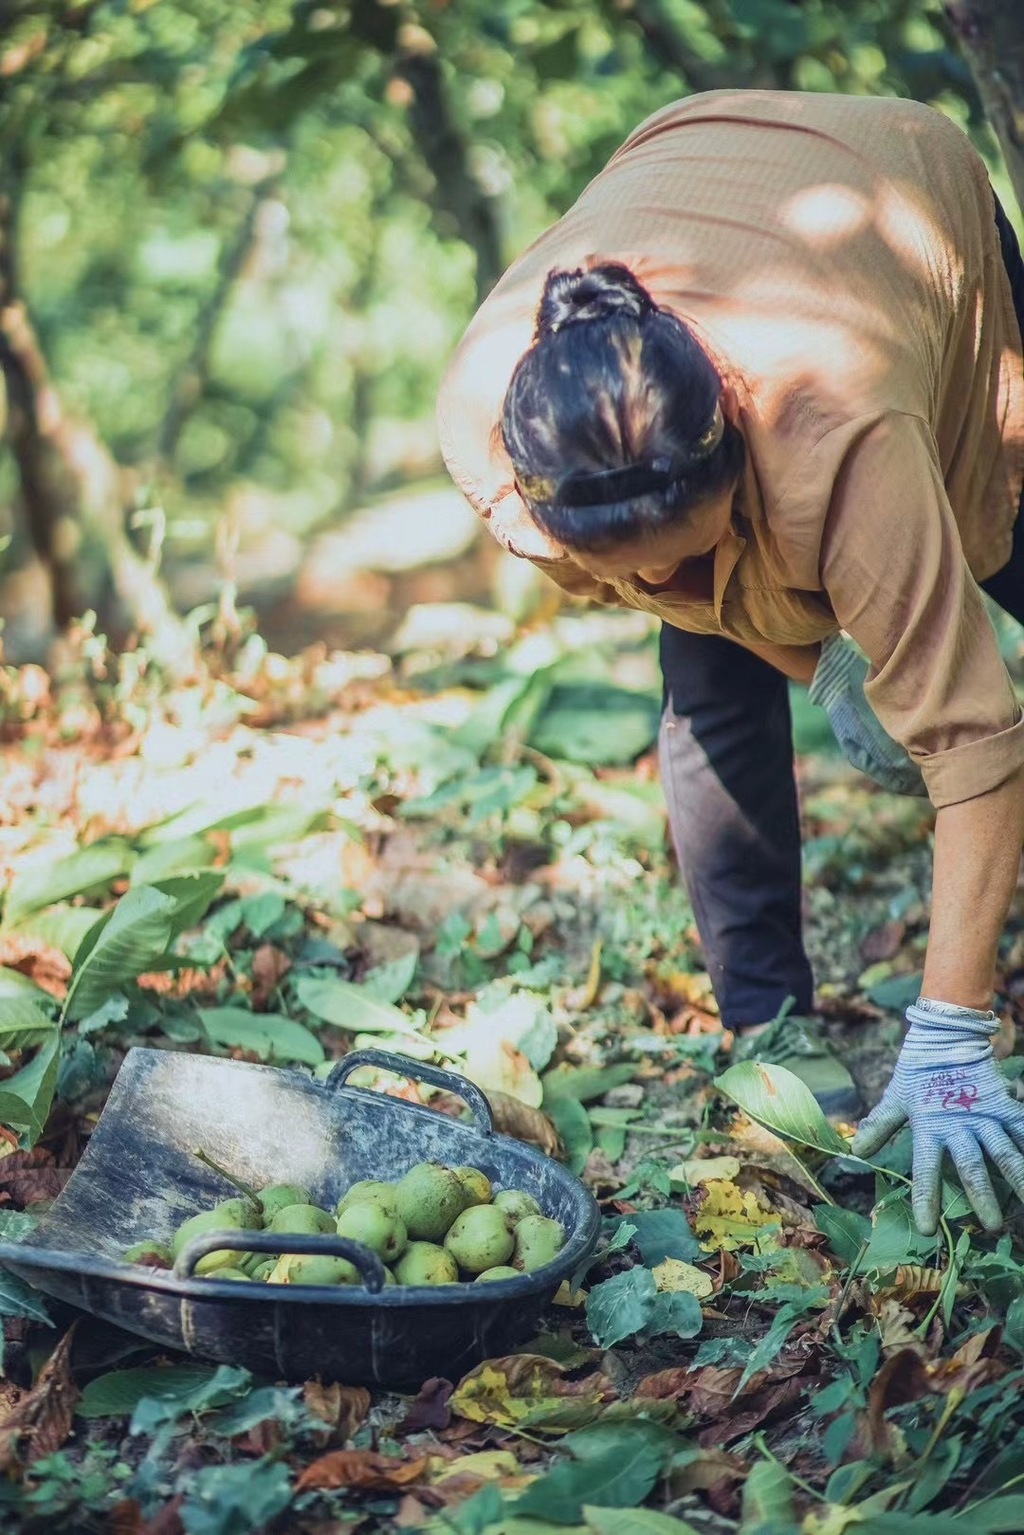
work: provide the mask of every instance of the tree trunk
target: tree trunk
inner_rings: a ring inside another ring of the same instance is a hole
[[[116,644],[135,632],[158,635],[166,656],[181,655],[181,624],[171,610],[153,563],[136,553],[125,531],[125,515],[132,497],[129,479],[89,424],[66,415],[19,286],[16,254],[17,202],[9,186],[0,196],[0,369],[6,397],[8,442],[19,473],[22,509],[31,543],[50,580],[53,625],[59,629],[92,609],[101,627]]]
[[[946,16],[971,70],[989,122],[999,141],[1019,206],[1024,213],[1024,21],[1019,0],[952,0],[945,7]]]
[[[404,81],[410,92],[409,115],[415,141],[434,180],[436,206],[453,217],[460,235],[475,250],[477,302],[481,303],[504,271],[496,198],[487,192],[471,170],[468,147],[452,115],[436,48],[428,47],[425,33],[419,46],[409,48],[396,60],[395,75]]]

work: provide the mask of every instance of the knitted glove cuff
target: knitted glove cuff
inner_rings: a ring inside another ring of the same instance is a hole
[[[822,641],[819,657],[809,689],[808,697],[811,702],[827,710],[852,689],[862,689],[867,672],[867,663],[853,642],[838,632]]]
[[[934,1029],[980,1037],[991,1037],[999,1028],[999,1019],[993,1010],[974,1010],[920,996],[908,1006],[905,1015],[908,1023],[919,1028]]]

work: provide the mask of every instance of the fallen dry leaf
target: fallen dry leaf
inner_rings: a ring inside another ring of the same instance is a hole
[[[258,947],[252,955],[251,970],[253,985],[251,995],[254,1008],[258,1011],[266,1008],[267,1004],[274,996],[283,977],[291,969],[291,960],[282,950],[268,943]]]
[[[0,1160],[0,1203],[10,1202],[21,1209],[43,1199],[51,1200],[59,1195],[71,1174],[72,1168],[57,1167],[52,1153],[40,1146],[28,1151],[14,1152]],[[8,1200],[3,1200],[2,1195],[8,1195]]]
[[[500,1091],[488,1090],[488,1097],[493,1114],[495,1129],[499,1132],[536,1146],[547,1155],[559,1159],[564,1158],[565,1152],[561,1140],[553,1123],[541,1109],[532,1107],[513,1097]]]
[[[343,1442],[349,1440],[365,1420],[370,1410],[371,1398],[369,1391],[363,1387],[352,1387],[334,1383],[325,1385],[317,1381],[310,1381],[302,1388],[306,1407],[316,1416],[321,1419],[331,1432],[325,1437],[324,1444],[335,1438]]]
[[[453,1383],[442,1377],[432,1377],[423,1383],[401,1426],[401,1432],[407,1434],[429,1430],[442,1430],[448,1428],[452,1415],[449,1403],[455,1388]]]
[[[407,1487],[423,1478],[428,1468],[428,1457],[424,1456],[411,1461],[385,1455],[369,1450],[342,1449],[330,1452],[310,1464],[301,1474],[296,1484],[296,1491],[349,1488],[354,1490],[387,1493],[401,1492]]]
[[[887,1455],[892,1444],[892,1430],[884,1416],[889,1408],[914,1401],[928,1394],[931,1390],[926,1365],[915,1350],[907,1348],[892,1355],[880,1368],[869,1389],[867,1410],[861,1414],[857,1443],[865,1455]]]
[[[21,1397],[0,1424],[0,1471],[10,1473],[56,1451],[63,1445],[71,1431],[75,1405],[80,1394],[74,1382],[70,1367],[70,1352],[77,1323],[73,1323],[58,1343],[41,1370],[35,1385]]]

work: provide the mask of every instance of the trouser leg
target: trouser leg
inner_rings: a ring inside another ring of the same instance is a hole
[[[661,634],[664,709],[659,741],[660,766],[674,844],[691,900],[707,966],[724,1023],[730,1028],[766,1022],[774,1017],[788,997],[795,997],[795,1012],[806,1013],[812,1005],[813,979],[802,941],[800,839],[787,680],[767,663],[721,636],[695,635],[664,625]]]

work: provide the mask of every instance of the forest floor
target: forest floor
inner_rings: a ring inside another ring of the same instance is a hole
[[[144,652],[116,659],[86,630],[71,639],[51,675],[31,667],[0,671],[3,795],[0,805],[0,1047],[0,1242],[30,1237],[82,1158],[124,1056],[136,1045],[325,1072],[351,1048],[378,1047],[464,1072],[492,1096],[500,1129],[563,1159],[597,1198],[604,1222],[596,1262],[570,1276],[518,1350],[404,1395],[343,1380],[285,1380],[178,1354],[44,1296],[0,1269],[6,1340],[0,1389],[0,1528],[149,1535],[424,1529],[473,1535],[861,1532],[876,1535],[1024,1529],[1024,1227],[1015,1207],[1000,1238],[973,1227],[953,1185],[938,1238],[919,1238],[908,1215],[906,1132],[870,1168],[843,1155],[843,1134],[809,1112],[785,1076],[732,1066],[668,839],[653,749],[658,711],[654,635],[636,614],[562,615],[522,630],[481,609],[437,607],[394,653],[272,655],[254,634],[170,680]],[[917,990],[927,930],[931,811],[876,791],[835,756],[813,710],[796,699],[808,938],[828,1030],[871,1104],[881,1093],[899,1046],[901,1009]],[[1001,1056],[1011,1078],[1024,982],[1024,905],[1017,900],[1000,957]],[[382,1091],[460,1117],[461,1100],[417,1083],[410,1075],[374,1074]],[[265,1180],[288,1176],[286,1142]]]

